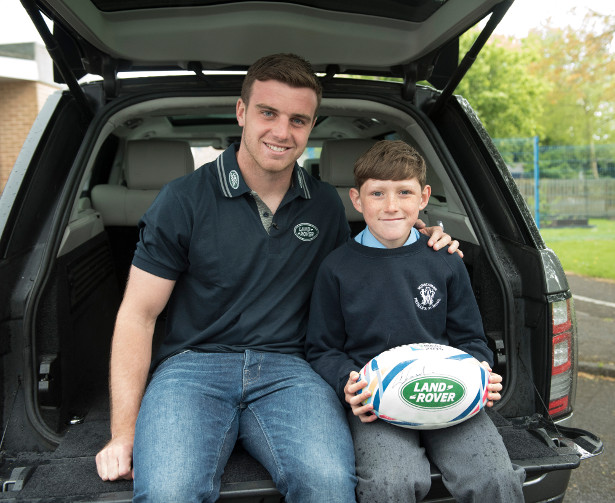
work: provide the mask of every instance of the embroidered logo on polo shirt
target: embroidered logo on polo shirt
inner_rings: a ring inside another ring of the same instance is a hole
[[[237,189],[239,186],[239,176],[236,170],[233,170],[229,172],[229,181],[230,185],[233,189]]]
[[[431,284],[427,283],[419,285],[418,289],[420,296],[420,301],[416,296],[414,299],[415,303],[419,309],[424,310],[429,310],[434,308],[440,303],[441,299],[435,299],[437,291],[437,288]]]
[[[314,225],[309,223],[299,223],[294,228],[294,233],[297,238],[303,241],[310,241],[314,240],[318,236],[319,232],[318,228]]]

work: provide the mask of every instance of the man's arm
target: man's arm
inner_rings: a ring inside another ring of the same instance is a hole
[[[156,319],[166,304],[175,285],[174,281],[158,277],[132,266],[125,294],[118,313],[112,344],[110,371],[111,416],[111,441],[96,455],[97,471],[102,480],[132,479],[132,453],[136,421],[142,397],[144,392],[151,359],[152,340]]]

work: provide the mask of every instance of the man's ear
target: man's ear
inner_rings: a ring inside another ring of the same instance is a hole
[[[422,191],[421,198],[421,202],[418,209],[422,210],[427,206],[431,193],[431,188],[429,185],[425,185],[425,186]]]
[[[246,105],[241,98],[239,98],[236,105],[236,116],[239,127],[243,127],[245,123],[245,117]]]
[[[359,190],[355,188],[351,188],[349,191],[349,195],[354,207],[358,212],[362,213],[362,209]]]

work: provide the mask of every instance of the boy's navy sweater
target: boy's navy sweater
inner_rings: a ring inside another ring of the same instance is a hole
[[[385,350],[405,344],[425,342],[454,346],[493,366],[493,355],[487,345],[478,308],[464,264],[458,254],[449,254],[446,249],[435,252],[427,246],[427,238],[422,236],[415,244],[392,249],[379,249],[364,246],[352,240],[332,252],[320,266],[312,296],[306,344],[307,359],[318,373],[333,387],[344,403],[344,387],[352,370],[358,370],[373,357]]]

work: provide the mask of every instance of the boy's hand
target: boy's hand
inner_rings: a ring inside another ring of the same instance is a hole
[[[489,391],[488,400],[486,404],[487,407],[491,407],[494,405],[494,401],[500,400],[501,396],[499,392],[501,391],[503,387],[501,383],[502,382],[502,378],[499,374],[493,373],[489,365],[486,361],[481,362],[482,366],[490,372],[489,383],[487,387]]]
[[[443,247],[448,245],[448,253],[458,253],[461,258],[463,258],[463,253],[459,248],[459,242],[456,240],[452,240],[451,236],[445,233],[443,229],[440,225],[430,227],[426,227],[425,223],[422,220],[418,219],[415,223],[415,228],[425,235],[430,237],[428,245],[437,251]]]
[[[363,381],[356,383],[359,377],[359,373],[355,371],[351,371],[347,382],[344,389],[345,399],[350,406],[354,415],[358,417],[364,423],[376,421],[377,416],[372,413],[373,408],[373,404],[363,405],[362,402],[371,395],[368,391],[364,391],[359,395],[355,394],[360,390],[367,386],[367,381]]]

